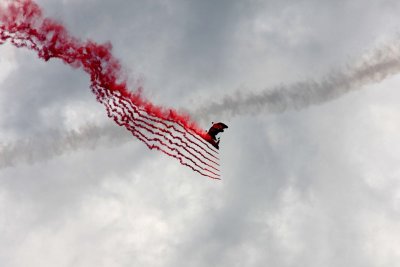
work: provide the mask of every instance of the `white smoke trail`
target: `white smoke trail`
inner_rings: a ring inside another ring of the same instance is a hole
[[[218,101],[211,101],[194,112],[196,119],[200,120],[208,119],[210,116],[228,118],[239,115],[254,114],[261,112],[272,113],[279,113],[289,110],[297,110],[331,101],[352,91],[361,89],[365,85],[379,82],[390,76],[400,72],[400,43],[398,41],[374,50],[370,53],[363,56],[359,63],[353,65],[348,67],[342,71],[334,71],[319,81],[313,80],[308,80],[287,85],[282,85],[255,93],[241,91],[235,94],[227,95]]]
[[[207,120],[210,116],[227,118],[239,115],[252,114],[261,112],[272,113],[279,113],[289,110],[297,110],[331,101],[352,91],[361,89],[366,85],[379,82],[390,76],[400,72],[400,43],[397,41],[384,46],[363,56],[359,62],[341,71],[332,72],[319,81],[311,80],[270,88],[258,93],[244,92],[226,96],[219,101],[212,102],[191,113],[198,120]],[[50,159],[68,152],[86,149],[95,149],[98,145],[111,146],[123,144],[132,140],[132,136],[121,128],[113,125],[103,127],[88,125],[78,130],[60,134],[53,134],[40,138],[36,137],[26,140],[20,140],[14,143],[0,145],[0,169],[24,163],[30,164]]]
[[[94,149],[100,145],[103,146],[116,146],[127,142],[132,139],[132,135],[123,129],[114,125],[105,126],[85,125],[79,129],[63,133],[58,133],[44,134],[40,136],[35,136],[28,139],[23,139],[16,142],[4,144],[0,144],[0,169],[15,166],[24,163],[31,164],[51,159],[69,152],[80,150]]]

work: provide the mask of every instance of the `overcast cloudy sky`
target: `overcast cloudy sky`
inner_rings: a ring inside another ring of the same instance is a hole
[[[133,84],[140,82],[145,86],[144,94],[156,103],[190,111],[207,129],[212,121],[224,121],[230,127],[222,136],[220,155],[223,180],[217,181],[205,178],[180,165],[177,161],[148,148],[108,119],[105,111],[89,90],[89,78],[81,71],[72,69],[56,60],[42,62],[32,52],[7,45],[0,46],[0,265],[5,267],[102,266],[106,267],[121,266],[225,266],[394,267],[400,263],[400,90],[400,75],[393,75],[378,83],[367,84],[335,100],[297,110],[275,113],[261,108],[245,112],[202,114],[201,110],[209,110],[209,102],[240,94],[255,94],[269,88],[283,87],[303,81],[322,80],[333,72],[342,70],[374,49],[399,41],[400,5],[397,0],[339,0],[335,1],[299,0],[130,0],[38,0],[46,15],[62,21],[73,35],[101,42],[112,41],[114,55],[121,60]]]

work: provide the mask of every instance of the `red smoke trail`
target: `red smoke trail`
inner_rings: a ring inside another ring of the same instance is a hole
[[[149,138],[145,136],[145,135],[138,131],[134,128],[129,127],[118,121],[117,117],[113,117],[114,120],[118,125],[127,127],[134,136],[146,144],[146,146],[150,149],[156,149],[164,153],[169,156],[173,157],[179,160],[181,164],[187,166],[193,170],[194,171],[199,173],[204,176],[214,179],[220,179],[218,174],[208,171],[211,173],[215,175],[217,176],[212,176],[199,170],[191,165],[188,164],[183,161],[184,158],[188,159],[187,158],[181,155],[175,155],[169,152],[163,148],[159,146],[154,144],[150,144],[150,141],[156,141],[158,142],[160,140],[153,138]],[[111,116],[109,112],[109,116],[112,117],[112,114]]]
[[[203,140],[197,137],[197,136],[190,132],[190,130],[185,129],[183,125],[175,122],[178,125],[184,129],[184,131],[182,131],[176,128],[172,125],[169,125],[165,123],[168,122],[173,122],[173,121],[166,119],[162,120],[152,119],[148,119],[162,124],[166,127],[171,128],[171,127],[176,131],[186,136],[186,134],[190,135],[191,136],[198,141],[204,145],[205,145],[205,149],[204,147],[200,147],[199,145],[195,143],[198,147],[206,150],[206,153],[218,160],[220,159],[214,154],[219,154],[217,150],[216,150],[209,144]],[[210,150],[211,152],[211,153],[209,152]]]
[[[166,154],[179,160],[181,164],[185,165],[189,167],[193,170],[205,176],[215,179],[219,179],[218,177],[219,175],[207,169],[200,166],[192,159],[184,155],[177,149],[170,146],[158,138],[151,138],[142,133],[139,129],[144,129],[157,136],[157,133],[150,129],[142,127],[140,124],[137,124],[127,116],[123,112],[118,110],[115,106],[118,107],[118,103],[113,101],[118,101],[118,99],[110,99],[110,103],[105,103],[106,109],[108,114],[118,125],[126,127],[131,133],[145,143],[150,149],[154,148]],[[193,165],[188,164],[183,161],[185,159],[193,163]],[[215,175],[216,177],[210,175],[201,171],[205,171]],[[163,146],[154,145],[151,142],[159,143]],[[167,151],[169,150],[176,153],[176,154]],[[164,149],[168,147],[168,150]],[[131,122],[134,126],[133,128]]]
[[[217,151],[202,139],[207,137],[205,132],[191,120],[188,115],[180,113],[174,110],[154,105],[141,95],[141,87],[135,92],[129,91],[121,70],[121,64],[111,53],[111,44],[97,44],[89,40],[84,42],[70,35],[63,25],[43,16],[40,8],[31,0],[14,0],[5,8],[0,8],[0,44],[9,41],[17,47],[25,47],[35,51],[41,59],[47,61],[52,58],[58,58],[74,68],[82,68],[90,77],[91,83],[90,87],[99,102],[105,105],[108,116],[121,126],[125,126],[133,135],[143,142],[151,149],[156,149],[179,160],[181,164],[188,166],[193,170],[211,178],[218,178],[219,175],[209,169],[218,170],[200,158],[197,154],[214,164],[219,165],[214,161],[210,160],[204,153],[216,158]],[[177,147],[172,147],[159,138],[151,138],[140,131],[145,129],[149,134],[161,137]],[[191,136],[203,145],[200,145],[186,136]],[[110,101],[122,111],[110,106]],[[189,155],[185,156],[179,149],[185,150]],[[182,143],[172,142],[170,138],[180,141]],[[144,123],[147,127],[143,125],[144,119],[152,121]],[[182,138],[173,133],[183,134]],[[182,127],[183,131],[178,129],[175,125]],[[192,166],[183,160],[191,161]],[[161,124],[164,128],[157,126],[157,123]],[[201,170],[213,174],[208,175]],[[133,115],[132,109],[138,118]],[[141,114],[140,110],[147,114]]]
[[[162,120],[152,117],[151,117],[147,114],[148,115],[141,114],[142,116],[151,121],[155,123],[159,123],[166,127],[167,128],[172,128],[173,130],[182,134],[187,138],[188,135],[194,138],[195,140],[200,142],[200,143],[205,146],[201,147],[198,143],[193,143],[198,147],[206,151],[206,153],[213,157],[217,160],[219,160],[219,158],[214,154],[219,154],[217,149],[216,151],[209,143],[208,143],[191,132],[190,129],[185,129],[183,125],[174,121],[166,119]],[[183,130],[184,131],[180,130],[173,125],[170,125],[165,122],[170,122],[175,124],[182,128]],[[137,109],[139,113],[144,110]]]
[[[174,145],[178,147],[182,148],[198,161],[207,166],[206,169],[202,167],[194,161],[191,157],[187,157],[183,155],[180,151],[175,148],[168,146],[170,149],[176,151],[179,155],[183,156],[189,160],[199,168],[203,170],[211,171],[207,167],[211,168],[215,171],[219,171],[218,169],[200,159],[200,158],[192,153],[182,145],[178,143],[174,142],[168,138],[165,137],[173,134],[168,132],[168,135],[164,135],[157,131],[162,131],[163,130],[152,124],[146,123],[147,127],[141,124],[135,122],[145,122],[138,118],[132,119],[129,116],[123,115],[127,113],[127,112],[118,111],[115,106],[121,104],[118,98],[113,103],[114,107],[111,107],[111,109],[114,113],[119,115],[122,122],[125,127],[129,129],[133,125],[135,129],[143,129],[153,135],[157,136],[156,140],[164,145],[167,145],[160,138],[164,139],[166,141],[171,145]]]
[[[159,131],[163,132],[164,134],[157,133],[156,135],[165,138],[169,142],[171,141],[165,136],[169,136],[173,139],[179,140],[183,144],[175,144],[181,147],[199,161],[204,164],[218,171],[219,170],[207,163],[200,159],[203,158],[218,166],[218,163],[211,159],[200,150],[192,146],[190,146],[194,144],[203,150],[204,148],[186,138],[187,143],[183,138],[176,135],[169,129],[172,128],[177,132],[179,132],[173,125],[169,125],[161,120],[152,118],[148,115],[147,116],[140,113],[138,108],[134,106],[131,102],[125,99],[120,98],[115,92],[106,91],[105,95],[110,98],[115,97],[117,104],[118,102],[119,107],[123,109],[124,114],[129,114],[130,116],[123,116],[127,119],[131,118],[135,118],[135,121],[139,122]],[[165,129],[157,126],[155,123],[159,123],[163,124],[167,128]],[[154,123],[150,123],[145,120],[148,120]],[[136,127],[143,127],[140,124]],[[185,135],[186,133],[181,131],[181,133]],[[194,152],[198,155],[192,153]],[[208,152],[208,154],[213,155]],[[214,156],[214,158],[219,159]],[[190,144],[188,142],[191,142]]]
[[[189,167],[193,170],[203,175],[213,179],[219,179],[219,174],[216,173],[206,168],[199,166],[193,159],[182,154],[179,150],[175,148],[170,146],[158,138],[150,138],[141,132],[140,131],[141,128],[146,130],[152,134],[157,135],[155,131],[137,124],[132,120],[128,122],[129,118],[123,113],[117,110],[117,108],[113,107],[109,104],[106,104],[106,107],[109,117],[112,117],[117,124],[125,127],[135,136],[140,140],[144,142],[150,149],[154,148],[166,154],[179,160],[181,164]],[[194,164],[193,165],[183,162],[184,158]],[[162,147],[166,147],[171,151],[177,152],[175,155]],[[150,143],[153,141],[162,145],[163,146],[158,146]],[[204,171],[212,174],[216,176],[213,176],[203,172]],[[130,123],[131,123],[136,127],[132,127]],[[113,104],[119,105],[114,102]]]
[[[194,142],[190,144],[189,144],[181,137],[174,135],[172,131],[170,131],[170,128],[173,128],[176,132],[180,133],[179,132],[173,125],[169,125],[160,120],[155,120],[149,117],[150,116],[145,116],[140,113],[136,107],[129,102],[119,99],[119,104],[123,106],[124,107],[126,112],[129,113],[133,118],[134,116],[133,112],[138,116],[151,121],[154,122],[158,122],[167,128],[168,129],[164,129],[160,127],[157,127],[158,130],[163,132],[172,137],[179,140],[184,145],[183,149],[189,149],[200,155],[202,157],[217,165],[219,165],[219,164],[211,159],[201,151],[191,146],[193,144],[204,150],[204,149]],[[146,121],[141,119],[137,119],[137,121],[141,122],[149,126],[154,127],[155,127],[154,123],[152,124]],[[206,151],[206,153],[210,155],[218,160],[215,156],[210,153]],[[128,105],[134,111],[132,112],[128,107]],[[185,135],[187,133],[183,132],[180,132],[181,133]],[[198,157],[197,156],[193,154],[194,157]],[[187,152],[192,153],[192,152],[187,151]]]
[[[171,132],[167,130],[160,128],[153,124],[151,124],[139,118],[136,118],[130,121],[136,128],[141,128],[149,132],[154,135],[156,135],[165,140],[172,145],[175,145],[183,149],[196,159],[196,160],[209,167],[216,171],[220,171],[204,161],[196,155],[189,151],[187,147],[188,145],[183,139],[175,135]],[[127,108],[126,104],[124,104],[116,98],[117,104],[121,106],[121,105],[125,108],[123,113],[118,113],[117,110],[115,109],[111,109],[119,114],[124,122],[124,125],[129,124],[129,117],[123,114],[129,113],[133,119],[134,117],[133,113]],[[165,137],[170,135],[174,139],[180,140],[185,146],[175,142]],[[135,123],[140,121],[142,124]],[[163,134],[156,131],[158,131],[162,132],[166,134]],[[200,169],[201,167],[196,164]],[[159,142],[163,142],[160,139]]]

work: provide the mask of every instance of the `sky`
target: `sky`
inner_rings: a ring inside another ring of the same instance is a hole
[[[0,265],[9,267],[86,266],[179,266],[274,266],[278,267],[311,266],[394,267],[400,260],[400,146],[399,67],[389,68],[375,63],[386,56],[395,62],[400,58],[399,18],[400,4],[393,0],[366,1],[356,0],[321,1],[311,0],[219,0],[151,0],[147,1],[63,0],[38,0],[46,15],[63,23],[73,35],[101,43],[110,41],[128,76],[133,90],[138,83],[144,86],[143,94],[155,103],[189,112],[206,130],[213,121],[222,121],[230,127],[221,137],[220,152],[222,180],[218,181],[203,177],[163,154],[152,150],[112,122],[89,89],[89,77],[82,71],[70,68],[57,60],[41,61],[30,51],[13,47],[9,44],[0,45]],[[270,99],[289,99],[284,108],[274,102]]]

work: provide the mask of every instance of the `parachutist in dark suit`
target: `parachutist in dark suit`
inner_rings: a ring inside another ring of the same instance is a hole
[[[216,134],[217,136],[220,132],[224,132],[224,129],[227,129],[228,127],[227,125],[221,122],[217,122],[219,123],[213,123],[213,124],[209,130],[208,129],[206,140],[216,148],[219,149],[219,146],[220,138],[216,138]]]

